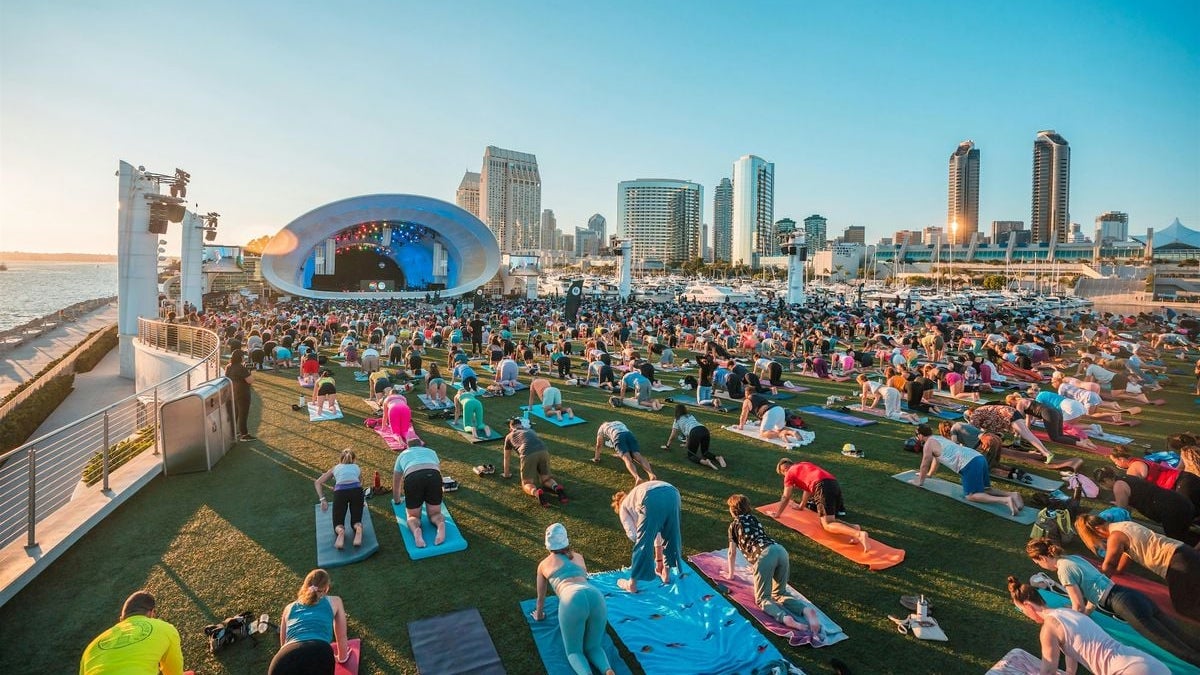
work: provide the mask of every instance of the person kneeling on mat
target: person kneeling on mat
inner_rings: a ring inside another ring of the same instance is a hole
[[[564,413],[569,418],[574,418],[573,409],[564,406],[561,391],[545,378],[535,378],[530,384],[529,406],[532,407],[536,396],[542,405],[543,414],[548,418],[553,414],[558,422],[562,422]]]
[[[729,543],[727,564],[724,577],[731,580],[736,576],[736,553],[740,550],[750,566],[756,603],[767,614],[777,621],[792,629],[810,631],[813,645],[819,645],[824,639],[822,628],[815,608],[789,593],[788,588],[790,569],[789,554],[784,547],[766,534],[760,522],[754,515],[748,498],[741,494],[733,494],[726,500],[732,520],[728,530]]]
[[[541,506],[546,507],[550,505],[545,489],[553,491],[562,505],[569,501],[561,485],[556,482],[549,470],[549,462],[550,456],[546,445],[531,428],[527,428],[521,418],[512,418],[509,423],[509,432],[504,441],[502,478],[511,478],[510,465],[510,455],[515,451],[519,459],[519,472],[523,490],[528,494],[537,498]]]
[[[328,369],[323,369],[315,383],[314,390],[314,403],[318,415],[322,415],[327,406],[330,414],[337,412],[337,393],[336,384],[332,371]]]
[[[440,461],[435,451],[427,447],[415,446],[400,452],[395,462],[393,472],[393,505],[400,505],[402,497],[406,510],[406,523],[412,533],[416,547],[422,548],[426,547],[421,526],[422,505],[430,522],[436,529],[435,546],[443,543],[446,535],[444,516],[441,509],[443,498],[443,480],[440,468]]]
[[[612,507],[619,518],[626,535],[634,543],[629,579],[618,579],[618,586],[631,593],[638,593],[638,581],[648,581],[658,577],[664,583],[670,583],[670,568],[679,568],[681,564],[680,503],[680,492],[669,483],[652,479],[638,484],[628,492],[621,491],[613,494]]]
[[[491,437],[492,430],[484,421],[484,409],[483,404],[476,392],[464,388],[457,393],[454,399],[455,409],[454,424],[461,424],[462,429],[471,432],[476,439]]]
[[[331,585],[330,575],[323,569],[314,569],[306,575],[297,594],[297,600],[284,608],[280,622],[280,649],[269,664],[268,675],[307,675],[313,673],[334,673],[335,659],[339,663],[346,663],[350,656],[347,634],[347,618],[341,597],[328,595]],[[337,650],[336,656],[330,641],[336,640]]]
[[[635,466],[635,462],[643,467],[650,481],[654,481],[656,477],[649,463],[640,452],[640,447],[639,443],[634,435],[622,421],[609,421],[601,424],[597,431],[593,463],[599,463],[602,444],[611,446],[622,460],[629,472],[635,478],[635,485],[643,481]]]
[[[559,599],[558,612],[559,627],[567,660],[576,675],[592,675],[592,667],[606,675],[615,675],[602,645],[607,619],[607,609],[603,593],[589,582],[584,557],[571,549],[565,526],[560,523],[552,523],[545,532],[545,545],[549,553],[538,565],[536,581],[537,593],[535,609],[530,613],[534,620],[541,621],[545,619],[544,609],[547,587],[552,588]]]
[[[869,536],[860,526],[836,519],[845,513],[842,491],[835,477],[812,462],[794,462],[790,459],[784,458],[777,463],[776,473],[783,477],[783,492],[777,507],[771,516],[778,519],[790,501],[795,508],[806,508],[811,498],[823,529],[831,534],[847,536],[862,546],[864,551],[869,550]],[[794,501],[794,491],[798,487],[801,491],[800,499]]]
[[[675,420],[667,440],[661,449],[668,450],[678,433],[686,442],[688,460],[718,470],[718,463],[721,468],[726,467],[725,459],[710,452],[709,447],[711,435],[707,427],[700,423],[694,415],[689,412],[685,404],[680,403],[675,405]]]
[[[801,444],[802,440],[798,430],[788,427],[786,423],[786,411],[776,403],[758,394],[751,394],[744,398],[741,408],[741,415],[736,428],[740,430],[744,428],[751,413],[760,418],[758,434],[762,439],[779,439],[793,447]]]
[[[334,545],[337,550],[344,549],[345,527],[345,519],[348,510],[350,515],[351,525],[355,532],[353,547],[361,546],[363,533],[362,517],[364,505],[364,495],[362,485],[362,470],[356,463],[356,456],[352,449],[346,448],[341,454],[339,463],[316,479],[314,483],[319,498],[322,511],[328,511],[329,505],[323,494],[323,484],[332,477],[334,481],[334,499],[332,519],[334,530],[337,534]]]
[[[934,434],[927,424],[918,425],[916,437],[918,444],[922,449],[922,459],[918,475],[909,482],[921,487],[926,479],[934,473],[939,462],[960,475],[965,498],[972,502],[1005,504],[1013,517],[1018,515],[1024,505],[1019,493],[991,488],[989,467],[986,458],[977,451]]]

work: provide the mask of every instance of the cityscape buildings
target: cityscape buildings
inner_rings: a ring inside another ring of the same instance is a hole
[[[893,238],[894,244],[899,245],[907,243],[914,244],[918,244],[922,243],[922,233],[918,230],[899,230],[894,233]]]
[[[1129,218],[1127,213],[1115,211],[1108,211],[1096,217],[1096,242],[1101,243],[1106,243],[1127,241],[1129,237],[1128,230]]]
[[[774,231],[774,164],[754,155],[744,155],[733,164],[733,203],[731,259],[734,264],[743,264],[755,269],[759,267],[759,257],[778,255],[778,243]]]
[[[992,221],[991,228],[991,241],[997,244],[1001,244],[1007,241],[1009,233],[1014,232],[1024,231],[1025,227],[1024,221]]]
[[[1067,141],[1053,130],[1039,131],[1033,147],[1032,199],[1030,227],[1034,243],[1054,242],[1066,243],[1070,220],[1069,203],[1070,181],[1070,148]]]
[[[732,256],[733,185],[729,178],[723,178],[714,190],[713,205],[713,261],[731,262]]]
[[[479,186],[479,218],[492,230],[503,252],[521,248],[535,248],[539,243],[535,234],[540,229],[541,207],[541,182],[535,155],[488,146],[484,154]]]
[[[827,219],[819,214],[814,214],[804,219],[804,227],[807,247],[809,251],[815,251],[824,249],[827,244]]]
[[[962,245],[970,242],[974,234],[978,232],[979,215],[980,163],[980,152],[971,140],[961,142],[949,160],[948,201],[946,227],[955,245]]]
[[[619,236],[630,239],[634,258],[641,261],[658,260],[670,265],[677,265],[700,256],[702,251],[701,238],[702,186],[691,181],[670,179],[638,179],[618,183],[617,227]]]
[[[555,216],[552,209],[544,209],[541,215],[541,219],[539,237],[537,248],[546,250],[557,249],[561,236],[558,230]]]
[[[594,233],[598,241],[603,242],[606,240],[606,218],[597,212],[588,219],[587,228]]]
[[[795,220],[788,218],[783,218],[775,221],[775,234],[777,238],[778,245],[781,247],[791,242],[793,237],[797,230],[797,224]]]
[[[480,213],[480,174],[475,172],[466,171],[456,191],[455,201],[457,205],[478,218]]]
[[[865,226],[857,225],[853,225],[846,228],[842,239],[843,243],[852,244],[866,244],[865,233]]]

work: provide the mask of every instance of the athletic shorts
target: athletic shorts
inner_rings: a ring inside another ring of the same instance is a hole
[[[442,485],[442,476],[439,470],[433,469],[421,469],[405,475],[403,483],[405,496],[405,504],[407,509],[419,509],[422,504],[435,505],[441,505],[443,496]]]
[[[375,387],[375,393],[382,393],[388,388],[392,386],[389,380],[384,379],[376,380]]]
[[[846,511],[845,509],[842,492],[838,483],[835,479],[825,479],[816,482],[813,486],[812,497],[817,509],[817,513],[820,517],[835,516]]]
[[[545,450],[540,450],[520,457],[519,470],[520,478],[523,483],[527,483],[535,485],[541,485],[541,476],[549,476],[549,452]]]
[[[315,394],[322,396],[330,395],[334,395],[337,393],[336,386],[331,384],[326,383],[321,386]]]
[[[760,427],[760,431],[779,431],[786,427],[786,412],[783,407],[777,405],[770,408],[762,418]]]
[[[981,455],[974,458],[959,472],[964,495],[969,495],[986,491],[990,486],[990,478],[989,469],[986,458]]]
[[[632,432],[623,432],[617,436],[614,447],[617,452],[622,455],[636,453],[640,452],[640,446],[636,438]]]
[[[445,384],[445,380],[442,378],[433,378],[428,381],[426,388],[439,387]]]
[[[560,390],[554,387],[548,387],[543,391],[542,398],[543,411],[547,412],[562,404],[562,395]]]

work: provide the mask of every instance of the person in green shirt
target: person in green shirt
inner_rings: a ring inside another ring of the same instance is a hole
[[[156,675],[161,671],[162,675],[183,675],[183,659],[178,630],[169,623],[157,618],[155,597],[149,591],[141,590],[130,595],[124,603],[119,622],[94,639],[86,648],[80,662],[79,675]]]

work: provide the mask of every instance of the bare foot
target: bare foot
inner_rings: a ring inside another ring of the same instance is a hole
[[[425,548],[426,544],[423,537],[423,531],[419,528],[409,530],[413,533],[413,535],[415,544],[417,548]]]
[[[869,551],[870,546],[869,541],[869,537],[866,531],[860,531],[857,537],[863,548],[864,553],[865,552]]]
[[[355,535],[353,541],[353,547],[359,547],[362,545],[363,533],[363,525],[360,523],[355,526]]]
[[[445,540],[446,535],[445,528],[444,524],[437,527],[437,531],[434,542],[435,546],[443,544]]]
[[[703,459],[700,463],[703,465],[718,471],[718,468],[712,461],[707,459]]]
[[[803,630],[807,627],[800,623],[795,619],[791,616],[785,614],[781,622],[786,626],[794,630]]]
[[[638,593],[636,583],[633,579],[623,579],[618,579],[617,584],[620,588],[630,593]]]
[[[340,550],[344,549],[345,528],[339,525],[336,529],[337,536],[336,536],[334,544],[335,549]]]
[[[652,481],[657,480],[657,478],[655,474],[650,472],[646,472],[648,473],[648,480]]]

